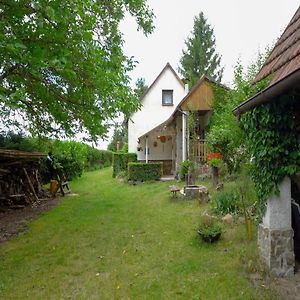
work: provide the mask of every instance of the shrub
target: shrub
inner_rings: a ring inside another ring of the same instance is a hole
[[[99,169],[105,167],[111,166],[112,164],[112,159],[113,153],[110,151],[96,149],[89,146],[87,146],[87,154],[85,170],[92,170]]]
[[[189,160],[186,160],[182,162],[180,166],[180,170],[179,172],[180,178],[181,180],[185,180],[185,175],[190,172],[190,173],[194,173],[196,168],[196,167],[195,163]]]
[[[124,153],[128,153],[128,143],[124,143],[120,151]]]
[[[230,214],[238,214],[240,210],[240,203],[239,192],[235,189],[231,188],[226,191],[216,193],[213,197],[212,201],[213,205],[213,210],[218,214],[223,214],[221,215]]]
[[[8,133],[0,133],[0,147],[26,151],[37,151],[45,153],[52,152],[54,160],[54,164],[57,173],[61,175],[64,174],[69,180],[81,176],[84,170],[92,170],[112,165],[112,152],[103,150],[96,149],[83,143],[72,141],[65,141],[46,139],[48,138],[40,139],[28,137],[22,133],[6,132]],[[41,173],[43,182],[46,183],[50,180],[51,175],[49,171],[49,167],[45,159],[41,159],[40,172]]]
[[[119,153],[113,153],[113,177],[116,177],[119,173],[123,171],[127,172],[128,170],[128,163],[137,161],[137,155],[134,153],[123,153],[117,152]]]
[[[136,163],[130,162],[132,163],[128,163],[128,180],[139,181],[159,180],[161,178],[163,165],[161,162],[157,163]]]

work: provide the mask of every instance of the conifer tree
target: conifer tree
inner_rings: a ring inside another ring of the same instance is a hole
[[[221,61],[221,57],[216,51],[216,41],[213,28],[208,23],[202,11],[200,14],[194,18],[194,24],[191,36],[186,39],[185,44],[186,48],[187,49],[183,50],[183,55],[180,61],[181,67],[180,65],[179,71],[189,82],[189,86],[193,86],[200,77],[204,74],[209,76],[219,82],[221,81],[223,72],[223,67],[220,66]]]
[[[146,83],[145,78],[141,77],[137,79],[135,85],[136,86],[134,90],[134,92],[138,98],[141,98],[148,88],[148,85]]]

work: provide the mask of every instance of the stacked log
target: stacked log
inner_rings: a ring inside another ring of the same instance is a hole
[[[15,208],[23,207],[26,205],[36,205],[40,200],[46,196],[41,186],[41,179],[39,173],[39,169],[40,161],[45,155],[41,153],[34,152],[34,153],[15,150],[4,149],[0,149],[0,206],[9,206]]]

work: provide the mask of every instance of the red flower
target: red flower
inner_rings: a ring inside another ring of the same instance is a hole
[[[222,159],[222,154],[219,152],[210,152],[212,153],[208,153],[207,158],[208,162],[209,161],[214,158]]]

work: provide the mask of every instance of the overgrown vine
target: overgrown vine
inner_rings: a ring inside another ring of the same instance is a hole
[[[252,156],[251,175],[255,185],[258,195],[258,204],[259,214],[262,216],[265,210],[267,199],[274,190],[278,192],[278,185],[286,175],[291,177],[300,175],[300,90],[295,90],[267,104],[261,105],[243,115],[241,119],[241,124],[246,134],[246,145],[250,155]]]

